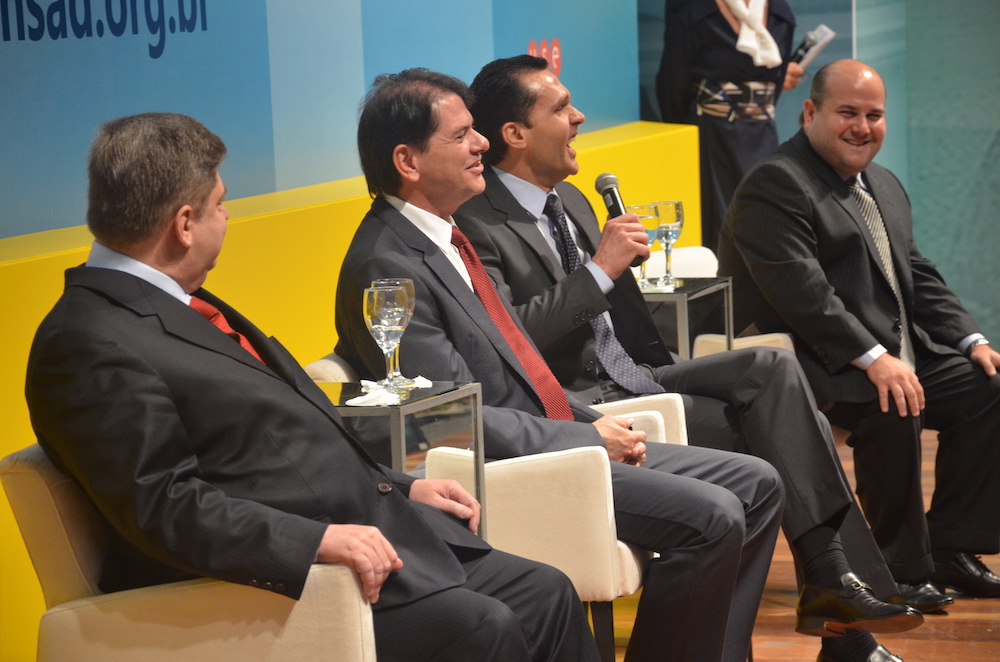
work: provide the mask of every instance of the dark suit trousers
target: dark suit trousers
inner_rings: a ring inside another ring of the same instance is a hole
[[[494,550],[462,563],[468,579],[463,586],[445,590],[409,604],[373,612],[378,661],[418,662],[428,660],[439,662],[468,662],[472,660],[487,662],[596,662],[599,657],[582,605],[568,578],[552,567]]]
[[[738,662],[745,660],[756,613],[773,552],[783,504],[781,482],[773,468],[757,458],[695,447],[652,443],[647,446],[647,461],[641,468],[612,462],[611,471],[619,539],[661,554],[649,565],[625,661],[629,662],[669,660]]]
[[[850,567],[870,584],[883,599],[896,594],[897,588],[853,496],[839,459],[826,418],[819,412],[798,362],[791,353],[771,348],[749,348],[700,358],[654,369],[654,378],[669,391],[681,393],[684,398],[690,444],[750,454],[765,460],[777,469],[787,493],[782,525],[787,539],[793,543],[804,533],[828,521],[840,522],[838,529]]]
[[[919,354],[917,374],[924,389],[926,405],[922,418],[899,417],[892,402],[888,415],[881,412],[877,403],[838,403],[828,414],[832,422],[852,432],[848,443],[854,448],[858,498],[892,572],[901,582],[925,578],[933,569],[930,554],[933,548],[989,554],[1000,552],[1000,433],[1000,377],[988,378],[979,366],[958,355],[943,356]],[[921,477],[921,431],[923,426],[939,431],[935,472],[936,484],[930,507],[925,516]]]

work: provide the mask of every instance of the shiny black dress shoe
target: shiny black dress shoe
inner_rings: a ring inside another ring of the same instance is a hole
[[[806,584],[802,589],[796,610],[796,632],[817,636],[840,636],[850,628],[875,633],[889,633],[902,632],[918,626],[923,622],[923,614],[907,605],[891,604],[878,600],[869,586],[863,582],[853,573],[846,573],[841,578],[842,589],[821,588]]]
[[[866,662],[903,662],[902,658],[893,654],[880,645],[866,658]],[[830,655],[821,651],[817,658],[817,662],[843,662],[841,658]]]
[[[954,599],[940,591],[931,582],[915,583],[911,584],[899,582],[897,584],[899,591],[899,596],[905,603],[922,612],[927,613],[941,610],[944,607],[954,603]]]
[[[980,597],[1000,597],[1000,578],[995,574],[974,554],[963,552],[958,552],[948,561],[942,562],[935,556],[935,570],[931,578],[931,582],[938,587],[949,587],[969,596]]]

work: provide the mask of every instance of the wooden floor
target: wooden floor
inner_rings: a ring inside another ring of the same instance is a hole
[[[879,643],[909,662],[1000,662],[1000,599],[973,599],[955,595],[956,601],[944,614],[927,615],[923,625],[906,633],[878,636]],[[784,537],[780,536],[757,619],[753,641],[754,662],[813,662],[819,650],[819,638],[796,634],[793,629],[797,595],[791,555]],[[615,624],[618,661],[624,659],[625,646],[634,616],[637,600],[633,596],[615,601]],[[923,441],[924,457],[923,475],[925,498],[930,495],[933,487],[933,462],[937,444],[933,433],[926,433]],[[850,450],[840,440],[837,445],[847,473],[853,481],[853,461]],[[1000,571],[1000,555],[982,558],[995,571]]]

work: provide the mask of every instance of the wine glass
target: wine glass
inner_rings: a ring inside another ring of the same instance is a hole
[[[626,207],[626,211],[636,214],[646,231],[648,239],[648,245],[652,246],[656,239],[658,228],[660,224],[659,211],[655,204],[648,204],[644,205],[630,205]],[[638,281],[638,286],[642,289],[649,289],[654,286],[652,282],[647,279],[646,272],[646,261],[644,260],[640,265],[640,277]]]
[[[679,237],[682,230],[684,221],[683,206],[681,201],[662,201],[653,203],[659,209],[660,222],[657,237],[665,252],[665,271],[655,284],[659,288],[667,288],[672,289],[683,284],[682,280],[675,278],[672,273],[672,247]]]
[[[391,390],[394,388],[392,384],[393,357],[403,333],[407,319],[407,299],[405,287],[397,286],[365,288],[363,314],[369,331],[384,355],[386,366],[386,378],[378,381],[379,385]]]
[[[406,314],[402,325],[405,329],[413,313],[415,306],[415,293],[413,280],[409,278],[382,278],[371,281],[371,287],[401,287],[405,290],[406,304]],[[399,352],[398,343],[393,353],[391,370],[387,375],[390,385],[397,388],[412,388],[416,385],[413,380],[405,377],[400,373]]]

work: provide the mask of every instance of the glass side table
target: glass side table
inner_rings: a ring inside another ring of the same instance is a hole
[[[724,302],[725,337],[727,350],[733,350],[733,307],[731,277],[725,277],[697,278],[682,277],[683,284],[671,290],[661,289],[646,289],[641,291],[646,302],[673,302],[676,311],[678,346],[678,354],[685,359],[690,359],[691,347],[688,308],[688,302],[722,291]]]
[[[446,404],[466,400],[471,421],[471,442],[468,447],[474,452],[475,496],[483,507],[479,530],[479,536],[485,536],[485,485],[481,385],[476,382],[433,382],[430,387],[412,389],[401,395],[400,404],[356,406],[345,404],[351,399],[363,394],[361,383],[327,382],[317,382],[317,386],[326,394],[342,417],[387,417],[389,425],[389,441],[391,456],[391,469],[402,472],[407,472],[406,416],[421,413]]]

